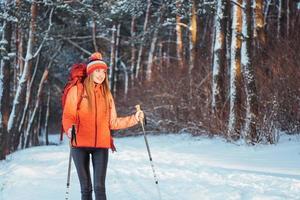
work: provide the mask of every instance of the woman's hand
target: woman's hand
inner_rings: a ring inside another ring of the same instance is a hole
[[[69,128],[67,132],[67,136],[70,140],[72,136],[72,128]],[[75,127],[75,134],[77,132]]]
[[[72,136],[72,128],[69,128],[67,132],[67,136],[70,140]]]
[[[135,119],[139,122],[143,122],[144,120],[144,112],[142,110],[138,110],[135,114]]]

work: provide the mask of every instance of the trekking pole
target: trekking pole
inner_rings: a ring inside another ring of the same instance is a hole
[[[145,142],[147,149],[150,162],[152,170],[154,177],[154,179],[158,193],[159,197],[160,200],[162,199],[161,196],[161,194],[158,183],[158,179],[154,168],[153,161],[151,154],[149,145],[145,131],[144,124],[144,122],[140,120],[140,121],[142,128]],[[141,111],[141,109],[140,105],[137,105],[135,106],[137,111]]]
[[[75,125],[72,125],[71,137],[70,144],[70,152],[69,154],[68,169],[67,182],[66,187],[65,200],[68,200],[69,199],[69,195],[70,181],[71,165],[72,156],[71,153],[73,140],[75,140],[75,144],[77,144],[76,137],[75,129]]]

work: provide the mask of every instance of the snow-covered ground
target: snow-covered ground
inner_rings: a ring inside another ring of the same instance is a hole
[[[267,200],[300,199],[300,136],[282,136],[279,144],[266,146],[260,145],[253,147],[241,145],[230,144],[219,138],[209,139],[205,137],[192,137],[188,135],[162,135],[160,136],[148,136],[156,173],[158,174],[159,184],[163,200],[203,200],[207,199],[234,200],[254,200],[263,199]],[[66,141],[63,145],[36,147],[20,151],[8,156],[7,160],[0,162],[0,200],[57,200],[65,198],[66,183],[69,148]],[[143,137],[139,137],[117,138],[116,143],[119,152],[110,155],[107,178],[107,195],[109,200],[158,200],[156,187],[154,180]],[[70,196],[69,200],[80,200],[79,184],[74,165],[72,165]]]

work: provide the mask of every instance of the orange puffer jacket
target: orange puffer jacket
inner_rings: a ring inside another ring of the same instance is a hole
[[[109,104],[108,109],[105,102],[102,85],[95,85],[94,92],[94,99],[91,106],[92,109],[88,110],[88,101],[86,93],[84,92],[81,102],[77,111],[78,95],[77,86],[73,86],[69,91],[66,98],[66,101],[63,112],[62,122],[65,134],[75,123],[76,129],[76,134],[77,146],[73,141],[73,146],[80,147],[112,148],[113,148],[113,143],[110,130],[124,129],[136,125],[138,122],[133,115],[125,117],[117,117],[117,115],[114,101],[112,96],[109,100]]]

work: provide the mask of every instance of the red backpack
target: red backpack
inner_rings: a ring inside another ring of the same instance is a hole
[[[87,76],[86,71],[86,64],[82,63],[77,63],[79,64],[74,64],[71,68],[70,73],[68,79],[68,81],[64,87],[61,99],[62,109],[63,111],[65,104],[66,98],[69,91],[72,87],[76,85],[77,87],[78,94],[77,111],[79,108],[79,106],[82,99],[83,91],[83,84],[84,80]],[[62,142],[63,138],[63,131],[64,133],[63,127],[61,127],[61,132],[60,139]]]

